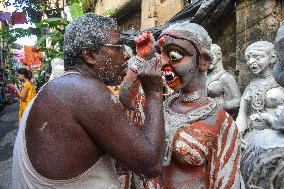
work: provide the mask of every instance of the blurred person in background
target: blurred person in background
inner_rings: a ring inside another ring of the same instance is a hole
[[[17,77],[20,82],[22,82],[22,87],[19,89],[16,84],[12,85],[16,91],[20,99],[19,118],[19,122],[25,109],[29,103],[33,98],[36,94],[36,90],[34,85],[31,83],[32,74],[30,71],[25,68],[19,68],[17,71]]]

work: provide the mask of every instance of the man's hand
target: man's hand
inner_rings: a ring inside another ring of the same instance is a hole
[[[10,83],[6,84],[8,85],[14,89],[17,90],[19,90],[16,84]]]
[[[159,58],[157,57],[155,57],[153,58],[145,64],[140,67],[138,71],[138,79],[140,80],[143,90],[146,93],[144,94],[148,94],[152,92],[161,92],[162,90],[162,78],[161,63]]]
[[[135,38],[136,49],[137,53],[138,56],[146,60],[149,60],[154,57],[155,53],[155,49],[154,47],[155,41],[153,36],[151,32],[147,32]]]

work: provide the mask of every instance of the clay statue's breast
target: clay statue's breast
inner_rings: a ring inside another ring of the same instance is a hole
[[[197,166],[198,165],[204,165],[209,154],[209,150],[211,146],[213,138],[213,134],[210,130],[208,125],[208,129],[204,129],[207,127],[203,125],[205,124],[199,123],[194,123],[192,124],[187,126],[182,128],[183,129],[178,130],[175,136],[173,147],[173,154],[175,159],[184,164]]]
[[[266,98],[265,100],[267,109],[268,108],[276,108],[280,105],[283,104],[284,100],[284,96],[283,89],[279,87],[275,88],[273,88],[267,91],[266,94]]]
[[[284,90],[273,80],[269,81],[265,81],[259,82],[251,82],[247,88],[246,89],[242,98],[248,102],[249,102],[252,109],[254,111],[262,112],[268,108],[273,109],[280,105],[284,102]]]
[[[222,94],[223,91],[222,90],[221,82],[219,80],[215,80],[217,81],[214,81],[208,84],[208,92],[209,96],[214,97],[216,97]]]

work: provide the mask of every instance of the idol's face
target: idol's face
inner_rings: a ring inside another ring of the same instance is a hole
[[[185,39],[178,38],[174,38],[169,36],[163,36],[159,39],[162,67],[163,75],[164,75],[167,85],[171,88],[176,91],[180,90],[186,86],[190,85],[190,84],[194,77],[195,72],[197,72],[197,52],[195,48],[191,42]]]
[[[246,63],[252,73],[255,75],[259,74],[266,70],[269,66],[272,60],[271,61],[271,56],[268,54],[266,50],[262,50],[258,49],[250,48],[251,49],[247,49],[245,53]]]
[[[213,60],[209,67],[210,70],[213,69],[218,66],[218,63],[220,63],[220,59],[221,53],[219,51],[215,50],[211,50],[212,56],[213,56]]]

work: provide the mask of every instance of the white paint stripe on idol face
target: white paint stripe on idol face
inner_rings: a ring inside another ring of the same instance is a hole
[[[191,143],[197,146],[203,151],[206,156],[208,155],[208,149],[206,147],[196,140],[189,134],[183,131],[181,131],[180,134],[181,137],[186,140],[190,143]]]

